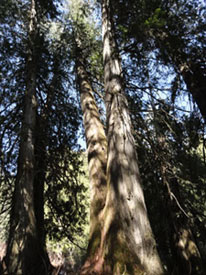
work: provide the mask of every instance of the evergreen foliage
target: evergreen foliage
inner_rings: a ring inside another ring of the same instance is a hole
[[[111,1],[111,10],[113,14],[115,38],[122,58],[122,71],[132,124],[141,176],[149,218],[157,243],[157,248],[166,271],[170,274],[186,274],[187,268],[191,268],[191,274],[203,275],[206,271],[206,235],[206,206],[205,201],[206,189],[205,144],[206,94],[205,47],[206,43],[205,22],[206,7],[203,1],[128,0],[124,1]],[[85,154],[78,144],[82,131],[82,111],[80,110],[77,80],[76,61],[80,57],[77,48],[81,43],[81,54],[91,87],[93,88],[102,124],[106,126],[103,75],[102,46],[100,26],[100,1],[51,1],[36,0],[37,10],[37,31],[35,39],[36,85],[36,93],[37,103],[35,137],[35,166],[34,195],[37,214],[38,227],[44,226],[49,249],[61,248],[66,254],[76,249],[79,265],[85,256],[85,250],[88,240],[89,184]],[[2,242],[8,240],[9,217],[17,172],[26,90],[28,52],[31,46],[27,31],[30,1],[2,0],[0,8],[0,184],[0,211],[1,233],[0,237]],[[194,243],[200,256],[198,260],[194,256],[182,259],[177,248],[182,229],[192,233],[190,241]],[[40,228],[40,234],[45,234]],[[41,187],[44,193],[39,192]]]

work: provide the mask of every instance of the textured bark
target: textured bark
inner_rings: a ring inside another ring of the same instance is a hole
[[[105,205],[106,193],[106,176],[107,154],[107,141],[103,125],[100,119],[100,117],[93,93],[92,88],[89,81],[84,62],[83,53],[78,45],[80,42],[78,39],[76,48],[77,60],[76,62],[77,78],[80,94],[81,106],[83,114],[84,126],[87,145],[87,149],[89,170],[89,174],[91,189],[90,218],[90,233],[88,249],[87,254],[87,259],[82,269],[83,275],[86,272],[91,272],[89,271],[94,262],[94,256],[98,250],[100,246],[101,232],[101,218],[100,214]]]
[[[104,65],[107,119],[108,160],[107,161],[107,192],[106,203],[104,208],[100,215],[102,222],[100,247],[94,254],[94,264],[90,271],[86,270],[83,274],[146,274],[157,275],[164,274],[157,251],[155,242],[147,215],[143,192],[141,186],[136,153],[126,98],[124,94],[123,80],[120,62],[113,32],[110,7],[110,1],[102,0],[103,36],[103,55]]]
[[[7,269],[8,274],[21,274],[26,275],[47,274],[47,268],[41,253],[42,250],[41,243],[38,238],[34,199],[34,189],[35,165],[35,157],[34,153],[36,118],[36,110],[37,106],[36,95],[36,77],[37,55],[35,48],[35,41],[37,33],[37,25],[35,1],[31,0],[30,18],[28,32],[28,44],[27,67],[26,91],[25,95],[23,119],[21,132],[18,165],[18,169],[12,203],[12,207],[10,221],[10,227],[9,236],[5,261],[6,261]]]

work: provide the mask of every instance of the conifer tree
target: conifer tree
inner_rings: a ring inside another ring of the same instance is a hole
[[[35,151],[34,153],[35,141],[36,115],[37,108],[36,85],[38,59],[37,44],[36,44],[38,37],[38,27],[37,4],[35,0],[31,0],[29,13],[28,16],[28,38],[26,62],[26,90],[24,98],[24,103],[23,120],[21,130],[20,147],[18,161],[18,170],[15,182],[15,187],[12,202],[12,206],[10,220],[10,226],[6,257],[5,259],[9,275],[10,274],[47,274],[48,259],[38,235],[37,223],[35,211],[34,192],[35,164]]]
[[[96,241],[100,245],[91,250],[87,256],[87,260],[82,270],[81,274],[90,274],[93,272],[99,274],[121,274],[125,272],[131,274],[163,274],[163,270],[160,261],[156,248],[155,242],[148,218],[142,190],[135,146],[132,134],[131,125],[128,109],[128,104],[124,92],[124,87],[120,59],[116,42],[114,36],[114,26],[112,20],[110,1],[102,1],[103,50],[105,89],[105,101],[107,116],[107,138],[108,144],[107,175],[107,192],[105,205],[99,215],[101,219],[101,239]]]

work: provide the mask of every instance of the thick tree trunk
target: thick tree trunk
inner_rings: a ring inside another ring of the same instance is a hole
[[[9,236],[5,261],[7,266],[8,274],[21,274],[26,275],[47,274],[47,268],[41,254],[42,248],[38,238],[38,234],[35,211],[34,196],[35,159],[34,150],[35,139],[34,141],[36,122],[36,110],[37,106],[36,95],[36,61],[35,41],[37,33],[36,25],[37,27],[35,0],[31,0],[31,5],[28,38],[29,45],[28,45],[27,68],[26,93],[25,95],[24,110],[20,143],[18,166],[18,170],[15,184],[15,188],[12,203],[12,208],[10,220],[10,227]]]
[[[103,52],[105,80],[107,118],[108,159],[107,166],[107,194],[105,206],[99,217],[102,221],[100,247],[94,252],[93,256],[95,261],[93,266],[90,271],[86,270],[83,274],[146,274],[157,275],[164,274],[157,251],[155,242],[147,215],[143,192],[140,183],[140,179],[136,153],[128,110],[127,102],[124,93],[122,74],[117,48],[113,34],[113,27],[111,21],[110,4],[108,0],[102,0],[103,26]]]
[[[77,41],[76,52],[77,56],[76,67],[77,75],[77,79],[79,87],[81,104],[83,115],[85,133],[87,145],[87,149],[89,170],[89,174],[91,189],[90,218],[90,232],[88,249],[87,254],[87,259],[82,269],[82,274],[90,274],[90,269],[95,263],[95,255],[100,246],[101,235],[101,231],[102,223],[100,214],[105,205],[106,195],[106,176],[107,154],[107,141],[103,125],[100,119],[100,117],[93,93],[92,88],[89,81],[84,62],[83,53],[78,45],[81,41]]]

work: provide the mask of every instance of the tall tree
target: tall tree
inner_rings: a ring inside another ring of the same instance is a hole
[[[138,46],[142,49],[152,53],[159,60],[161,59],[163,63],[173,67],[177,74],[181,76],[187,87],[188,91],[197,105],[205,121],[206,112],[205,85],[205,58],[204,54],[205,50],[205,27],[206,23],[205,19],[206,7],[204,1],[184,1],[180,0],[176,1],[145,1],[142,6],[140,1],[132,0],[127,3],[120,2],[120,8],[117,3],[113,3],[116,5],[116,12],[118,15],[115,19],[121,33],[123,33],[121,41],[125,44],[125,49],[133,57],[139,57],[139,53],[136,50]]]
[[[105,83],[107,122],[108,155],[107,166],[107,194],[105,206],[100,215],[102,222],[100,247],[93,252],[93,259],[90,259],[90,267],[85,268],[82,274],[87,274],[93,272],[100,274],[119,274],[123,273],[134,274],[141,274],[144,272],[147,274],[162,274],[163,270],[161,264],[156,248],[155,242],[147,215],[143,192],[141,186],[136,151],[132,134],[131,122],[130,120],[127,101],[124,92],[124,85],[119,55],[117,45],[114,36],[114,26],[112,22],[112,17],[110,1],[102,1],[103,50],[104,71]]]
[[[47,261],[42,243],[38,238],[38,233],[35,210],[34,195],[35,160],[35,150],[34,152],[35,142],[36,114],[37,108],[36,87],[36,83],[38,60],[37,44],[36,44],[39,34],[38,29],[37,4],[35,0],[31,0],[30,5],[30,10],[28,16],[28,40],[26,62],[26,90],[24,98],[24,110],[21,131],[20,145],[18,163],[18,170],[15,183],[15,188],[12,201],[12,207],[10,219],[10,227],[6,258],[5,259],[9,275],[10,274],[47,274]]]
[[[101,224],[100,213],[104,207],[105,203],[106,195],[106,176],[107,154],[107,141],[102,122],[101,122],[99,113],[88,77],[82,56],[83,56],[79,47],[77,47],[77,59],[76,63],[77,71],[77,77],[79,86],[82,109],[83,113],[85,134],[87,143],[87,149],[89,169],[89,173],[91,189],[90,206],[90,235],[89,240],[88,255],[92,255],[95,250],[100,246],[101,232]]]
[[[71,241],[73,232],[79,234],[82,225],[85,221],[84,201],[82,198],[85,191],[83,185],[78,182],[79,173],[81,164],[79,153],[72,151],[77,149],[77,133],[79,125],[77,102],[68,86],[68,81],[71,85],[71,80],[69,72],[70,68],[70,56],[64,39],[60,41],[61,30],[53,33],[53,28],[60,27],[60,23],[52,20],[56,14],[55,7],[52,8],[49,2],[37,1],[36,6],[38,25],[35,41],[35,68],[36,75],[35,88],[35,94],[37,102],[36,115],[36,126],[33,131],[34,139],[34,195],[34,204],[38,239],[42,246],[42,253],[45,257],[44,262],[49,263],[45,251],[45,235],[59,240],[68,236]],[[25,84],[27,76],[27,64],[26,60],[28,45],[27,26],[28,6],[16,1],[6,9],[8,4],[6,0],[0,11],[2,22],[3,20],[1,43],[5,46],[0,49],[0,65],[3,70],[0,78],[1,100],[1,146],[2,154],[1,161],[2,169],[1,174],[2,212],[7,211],[11,204],[11,199],[17,168],[16,161],[18,154],[19,140],[21,139],[20,126],[22,121]],[[44,202],[46,205],[46,218],[44,223]],[[60,196],[64,192],[68,196]],[[5,16],[1,10],[6,10]],[[5,239],[9,236],[6,231]],[[43,227],[45,222],[46,232]],[[79,220],[81,218],[81,226]]]
[[[160,72],[151,66],[155,63],[157,66],[161,59],[161,66],[167,66],[174,69],[176,77],[170,90],[173,99],[179,93],[183,94],[182,90],[178,89],[180,80],[185,83],[188,91],[198,106],[204,120],[205,120],[205,87],[204,83],[205,73],[204,57],[205,43],[205,35],[204,33],[205,17],[201,15],[205,14],[205,6],[202,1],[186,1],[145,1],[143,6],[137,1],[130,1],[130,4],[121,2],[120,7],[116,6],[117,17],[115,17],[118,28],[121,34],[118,38],[121,41],[126,52],[129,53],[131,58],[138,60],[144,67],[148,66],[145,61],[146,59],[150,65],[148,69],[155,79]],[[169,183],[171,193],[177,198],[177,201],[169,196],[165,193],[164,198],[169,210],[171,218],[174,238],[171,239],[171,247],[173,247],[173,252],[179,260],[178,263],[179,273],[186,273],[190,270],[195,273],[201,273],[202,262],[198,248],[197,235],[191,232],[192,226],[190,219],[179,210],[178,203],[185,196],[179,192],[181,184],[180,179],[176,177],[171,181],[167,179],[162,175],[163,180]],[[148,77],[148,90],[156,85],[157,84]],[[164,165],[160,161],[160,173],[162,174]],[[192,250],[188,251],[189,245],[183,245],[183,243],[191,244]],[[159,141],[165,139],[166,131]],[[141,55],[137,49],[138,46],[141,50]],[[161,156],[160,149],[157,155]],[[165,146],[159,146],[163,149]]]
[[[70,16],[75,44],[75,54],[76,74],[76,78],[80,95],[81,108],[83,114],[84,128],[87,146],[88,167],[91,191],[90,198],[90,224],[89,243],[87,251],[87,258],[89,259],[84,265],[82,269],[84,271],[88,264],[90,265],[90,258],[94,259],[94,252],[99,249],[100,245],[102,221],[100,217],[100,214],[105,205],[107,185],[106,175],[107,157],[107,140],[103,124],[101,120],[100,113],[96,102],[94,93],[90,78],[89,77],[89,69],[87,65],[91,57],[89,47],[96,51],[94,37],[88,35],[88,32],[92,32],[91,22],[86,22],[88,21],[82,13],[83,9],[88,11],[90,8],[87,4],[80,1],[81,2],[70,2],[70,7],[72,11]]]

